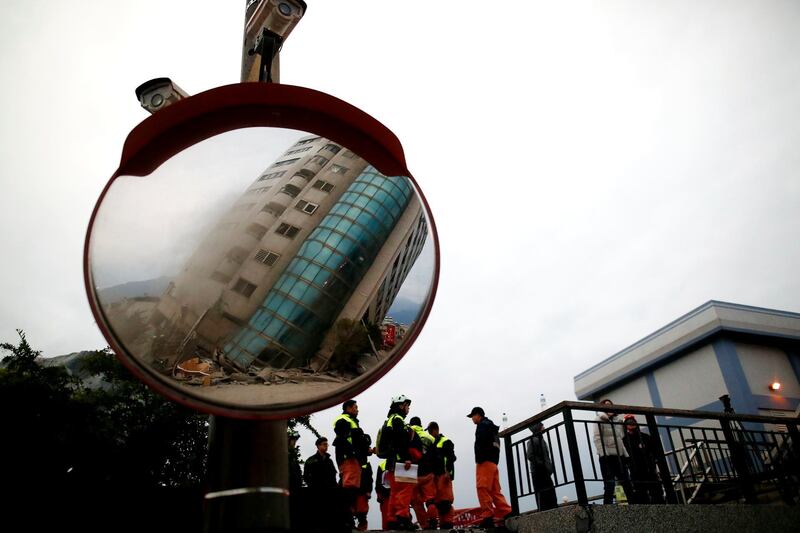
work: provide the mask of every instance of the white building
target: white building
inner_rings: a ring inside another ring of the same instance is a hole
[[[738,413],[777,416],[790,416],[800,404],[800,314],[716,301],[710,301],[574,377],[577,399],[597,401],[607,397],[617,404],[696,410],[721,411],[722,407],[719,397],[725,394],[730,396],[734,410]],[[772,390],[769,385],[780,382],[780,390]]]

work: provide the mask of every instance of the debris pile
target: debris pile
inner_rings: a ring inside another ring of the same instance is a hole
[[[301,368],[279,369],[268,368],[254,369],[245,372],[203,357],[192,357],[174,365],[172,374],[173,378],[188,385],[205,386],[228,384],[259,385],[277,385],[289,383],[296,384],[314,382],[341,383],[347,381],[346,377],[331,371],[325,372],[316,372],[306,367]]]

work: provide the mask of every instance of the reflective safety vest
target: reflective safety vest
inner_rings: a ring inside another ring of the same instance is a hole
[[[349,422],[351,429],[358,429],[359,427],[357,422],[347,413],[343,413],[334,420],[333,425],[334,429],[338,421],[343,419]],[[351,431],[351,435],[347,437],[347,441],[351,444],[353,444],[352,435]]]
[[[442,460],[444,467],[445,472],[450,474],[451,478],[454,478],[454,474],[453,465],[448,463],[447,457],[443,457]],[[445,442],[450,440],[446,437],[441,435],[439,440],[436,444],[436,448],[440,450],[442,449]]]
[[[419,437],[423,445],[423,452],[427,452],[428,448],[434,443],[435,438],[431,435],[420,426],[414,425],[410,425],[409,427],[414,430]]]
[[[391,434],[393,421],[398,417],[405,425],[404,417],[396,413],[392,413],[386,420],[379,430],[376,440],[377,455],[381,458],[388,458],[389,450],[391,447],[391,443],[387,442],[383,442],[385,438],[383,432],[387,427],[390,435]],[[399,454],[394,459],[400,459]]]

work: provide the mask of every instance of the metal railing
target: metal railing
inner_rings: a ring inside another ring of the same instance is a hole
[[[501,432],[504,445],[512,508],[519,514],[522,503],[529,510],[539,509],[535,480],[526,453],[534,435],[528,430],[540,422],[545,425],[541,435],[548,449],[553,468],[551,481],[561,499],[584,505],[601,497],[588,495],[592,489],[597,490],[615,481],[604,475],[594,440],[600,425],[622,425],[622,420],[610,422],[595,418],[598,412],[636,415],[640,431],[649,434],[652,474],[645,479],[632,476],[625,480],[629,503],[641,503],[643,493],[660,496],[666,504],[735,501],[757,503],[771,495],[789,503],[797,503],[800,486],[800,436],[797,419],[718,412],[697,411],[564,401]],[[620,459],[626,474],[631,460]]]

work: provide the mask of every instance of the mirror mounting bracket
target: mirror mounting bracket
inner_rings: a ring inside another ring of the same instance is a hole
[[[250,55],[258,54],[261,56],[259,69],[258,82],[273,83],[271,71],[273,62],[281,48],[283,43],[283,38],[279,35],[266,28],[262,28],[262,31],[256,40],[254,47],[247,53]]]

